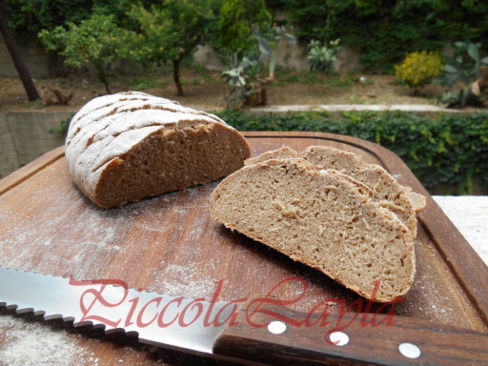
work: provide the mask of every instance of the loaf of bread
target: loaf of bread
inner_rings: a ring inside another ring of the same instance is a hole
[[[354,179],[332,170],[318,170],[302,158],[267,160],[259,163],[248,165],[225,178],[212,193],[210,207],[211,217],[219,222],[296,260],[321,271],[333,279],[366,298],[372,298],[375,280],[381,282],[374,300],[380,302],[388,302],[407,293],[413,282],[415,271],[414,245],[409,229],[389,210],[374,201],[370,190]]]
[[[246,165],[270,159],[279,159],[287,157],[302,157],[318,169],[333,169],[350,176],[370,188],[373,193],[373,198],[383,206],[392,210],[409,229],[414,239],[416,237],[417,225],[415,213],[421,210],[425,207],[425,197],[411,190],[411,188],[399,185],[394,178],[381,167],[375,164],[367,164],[362,162],[359,156],[353,153],[331,147],[319,146],[310,146],[300,154],[288,147],[285,146],[276,150],[269,151],[245,161]]]
[[[242,167],[244,160],[250,156],[250,148],[243,136],[236,130],[214,115],[184,107],[176,102],[139,92],[124,92],[95,98],[88,103],[72,118],[65,143],[65,152],[69,175],[82,192],[99,206],[104,208],[117,207],[129,202],[207,182],[223,177]]]

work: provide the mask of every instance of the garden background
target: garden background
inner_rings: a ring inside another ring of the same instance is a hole
[[[0,174],[4,176],[46,151],[63,143],[64,132],[71,115],[90,99],[105,93],[131,89],[178,100],[183,104],[213,111],[240,130],[288,130],[332,132],[355,136],[381,144],[398,154],[431,192],[454,193],[486,193],[488,189],[488,123],[485,70],[488,33],[488,3],[481,1],[444,1],[426,0],[404,1],[359,0],[334,1],[290,0],[246,1],[228,0],[98,1],[3,0],[1,4],[1,18],[11,32],[29,79],[39,97],[26,94],[25,74],[21,81],[9,47],[11,43],[2,26],[3,43],[0,48],[0,136],[3,161]],[[322,112],[256,113],[255,106],[270,105],[324,105],[376,105],[419,104],[435,106],[430,113],[392,112]],[[436,112],[440,107],[456,107],[455,112]]]

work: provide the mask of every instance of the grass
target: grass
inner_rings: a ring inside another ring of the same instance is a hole
[[[319,73],[315,71],[311,71],[306,73],[305,72],[304,78],[303,76],[302,82],[307,85],[312,85],[317,84],[321,82]]]
[[[22,106],[26,108],[31,108],[42,109],[46,107],[42,102],[41,100],[35,100],[37,101],[27,102],[23,103]]]

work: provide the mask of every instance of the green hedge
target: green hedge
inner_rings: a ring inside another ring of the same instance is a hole
[[[323,112],[291,113],[287,114],[266,114],[258,115],[235,111],[223,110],[217,114],[236,128],[243,131],[319,131],[353,136],[380,144],[399,155],[428,190],[432,190],[436,185],[446,185],[452,188],[453,195],[471,193],[473,176],[477,176],[482,189],[488,190],[488,113],[459,114],[451,113],[432,115],[401,112],[383,112],[379,113],[363,112],[344,113],[335,117]]]

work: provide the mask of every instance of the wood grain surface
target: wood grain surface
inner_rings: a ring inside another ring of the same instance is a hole
[[[0,181],[0,266],[63,276],[73,275],[77,279],[114,278],[126,281],[130,287],[191,297],[212,297],[217,281],[224,280],[220,299],[229,300],[266,294],[285,278],[298,276],[307,282],[305,297],[291,306],[293,310],[307,312],[317,304],[329,298],[339,297],[350,304],[358,297],[321,274],[237,233],[231,232],[209,219],[209,196],[219,181],[167,194],[108,210],[100,209],[82,195],[68,178],[62,147],[46,154]],[[253,156],[286,145],[300,151],[311,145],[324,145],[336,147],[359,154],[365,162],[381,164],[400,182],[427,196],[427,207],[419,215],[419,228],[416,243],[417,272],[414,285],[403,301],[395,305],[395,314],[484,333],[488,333],[488,269],[401,160],[391,152],[375,144],[350,137],[320,133],[278,132],[247,132],[246,136],[252,148]],[[80,359],[97,359],[97,364],[129,363],[134,364],[150,364],[158,359],[171,364],[213,362],[162,350],[149,349],[132,340],[123,347],[103,336],[79,336],[79,331],[68,330],[67,337],[72,337],[81,351]],[[285,299],[294,299],[302,293],[301,283],[294,281],[275,289],[273,295]],[[0,348],[9,340],[0,333]]]

